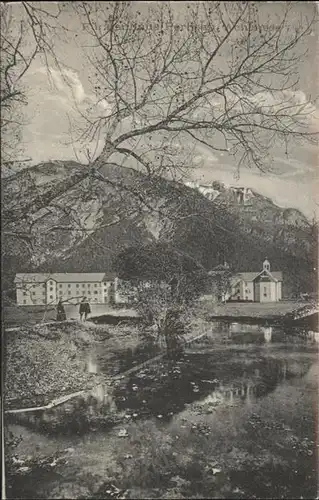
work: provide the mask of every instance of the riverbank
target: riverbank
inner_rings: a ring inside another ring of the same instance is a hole
[[[313,304],[303,301],[281,301],[283,302],[271,303],[231,303],[212,305],[208,303],[200,304],[200,314],[210,320],[216,319],[220,319],[251,322],[280,321],[284,320],[285,316],[291,314],[292,312],[305,307],[311,307]]]
[[[142,343],[138,329],[133,326],[117,325],[95,325],[89,322],[68,321],[61,323],[40,324],[27,327],[21,327],[13,331],[5,332],[5,364],[4,368],[5,378],[5,409],[25,408],[31,406],[44,406],[54,399],[78,391],[87,391],[98,385],[101,381],[130,366],[134,350],[137,350],[137,359],[139,359]],[[104,360],[104,367],[103,374],[97,372],[94,352],[98,353],[101,344],[108,353]],[[142,353],[142,357],[147,358],[147,353]]]
[[[4,306],[2,311],[3,323],[7,328],[14,327],[18,327],[28,325],[34,325],[43,322],[49,322],[56,321],[57,312],[56,311],[56,306],[45,306],[41,305],[29,306],[21,306],[13,305],[11,306]],[[136,312],[130,308],[119,305],[117,306],[111,307],[107,304],[98,304],[92,303],[90,318],[98,319],[103,316],[122,319],[133,318],[137,316]],[[64,303],[64,306],[67,320],[79,320],[79,305]]]

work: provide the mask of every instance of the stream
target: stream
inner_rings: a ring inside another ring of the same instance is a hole
[[[219,494],[221,498],[310,498],[315,496],[317,485],[317,414],[315,410],[318,386],[318,337],[312,332],[295,329],[284,331],[282,327],[213,322],[207,336],[186,349],[182,357],[173,363],[163,358],[114,383],[107,379],[88,394],[73,399],[55,408],[41,412],[22,415],[10,419],[10,431],[23,437],[19,452],[34,456],[64,451],[69,459],[63,469],[33,480],[29,479],[12,489],[11,498],[67,498],[71,490],[73,498],[92,497],[92,477],[112,476],[119,486],[128,489],[132,498],[136,495],[156,498],[158,494],[151,485],[156,484],[156,477],[141,480],[134,458],[144,463],[141,457],[149,457],[150,449],[157,462],[156,447],[167,441],[166,456],[172,456],[158,482],[158,489],[169,488],[169,476],[178,463],[176,475],[184,480],[181,494],[209,496]],[[108,361],[108,352],[102,344],[87,351],[87,370],[102,375]],[[120,363],[130,369],[131,358]],[[220,337],[216,343],[216,331]]]

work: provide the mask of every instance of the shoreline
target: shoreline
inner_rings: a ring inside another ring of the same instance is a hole
[[[250,316],[246,315],[242,316],[233,315],[212,315],[207,317],[207,321],[217,321],[229,323],[229,322],[233,323],[256,324],[278,324],[284,322],[284,318],[281,316]]]
[[[227,303],[223,305],[219,305],[212,309],[210,308],[209,304],[205,304],[202,309],[202,313],[207,321],[238,322],[249,324],[273,324],[297,326],[301,324],[315,323],[318,324],[318,309],[316,304],[309,302],[286,301],[275,303]]]
[[[274,326],[293,327],[304,326],[308,328],[317,329],[318,331],[318,312],[303,318],[292,318],[288,315],[280,316],[282,315],[272,316],[233,316],[229,315],[207,316],[206,320],[211,322],[216,321],[227,323],[239,323],[253,325]]]

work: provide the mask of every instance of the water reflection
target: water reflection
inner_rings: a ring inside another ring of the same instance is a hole
[[[281,343],[300,344],[300,340],[312,343],[319,343],[319,333],[308,329],[290,325],[262,325],[236,322],[222,321],[217,321],[212,323],[212,332],[219,332],[232,343],[238,343],[244,345],[248,343],[259,344]]]
[[[104,386],[102,385],[97,385],[92,391],[92,396],[95,397],[96,400],[101,403],[104,403],[108,395],[107,394]]]
[[[251,324],[246,324],[235,322],[219,322],[212,326],[212,331],[219,331],[224,334],[224,336],[233,342],[238,342],[242,344],[249,343],[269,343],[272,341],[273,331],[273,326],[267,326]]]
[[[124,372],[141,363],[155,356],[161,352],[160,347],[154,342],[145,342],[134,348],[130,348],[123,346],[122,350],[117,350],[116,353],[110,351],[107,345],[96,348],[92,348],[92,350],[88,352],[86,362],[87,370],[91,373],[105,373],[109,375],[116,375],[122,372]]]
[[[252,383],[246,382],[248,383],[242,383],[239,387],[231,386],[225,386],[221,385],[199,403],[203,407],[211,405],[222,405],[228,404],[232,405],[236,403],[240,400],[245,403],[247,400],[251,400],[251,397],[254,393],[254,389],[251,384]]]
[[[245,381],[239,381],[235,384],[225,385],[221,384],[210,394],[198,403],[200,406],[204,407],[221,405],[225,406],[226,405],[233,406],[239,404],[243,404],[250,405],[258,398],[274,389],[277,384],[273,386],[263,380],[260,381],[249,380]]]
[[[299,362],[293,359],[278,359],[266,356],[257,360],[252,359],[252,363],[244,366],[240,360],[230,359],[227,367],[223,361],[219,363],[218,356],[208,355],[188,355],[174,367],[170,367],[164,362],[131,376],[127,381],[119,382],[112,392],[105,386],[99,386],[90,394],[103,404],[107,404],[112,411],[124,411],[128,418],[134,414],[136,418],[147,418],[160,414],[164,420],[168,420],[176,413],[183,410],[188,403],[199,402],[204,405],[210,404],[216,406],[220,405],[251,404],[258,398],[262,397],[273,390],[288,377],[301,376],[306,373],[310,365],[310,361]]]
[[[272,336],[272,332],[273,328],[271,326],[269,327],[261,327],[261,331],[262,331],[264,335],[264,339],[266,343],[271,342]]]
[[[98,368],[97,361],[95,357],[91,352],[88,357],[87,364],[87,369],[88,373],[92,373],[93,374],[98,373]]]
[[[238,324],[234,327],[226,326],[235,340],[233,348],[224,350],[186,354],[174,365],[165,360],[157,361],[127,378],[111,384],[107,382],[96,387],[82,396],[73,399],[55,408],[41,412],[15,415],[16,420],[44,432],[84,433],[99,428],[108,428],[122,419],[146,419],[160,415],[162,422],[169,421],[173,415],[184,410],[187,404],[194,403],[212,411],[218,406],[232,406],[240,404],[251,405],[256,399],[264,396],[275,389],[280,384],[292,377],[302,377],[312,365],[312,357],[300,356],[283,332],[278,332],[273,326],[259,326],[247,334],[270,346],[275,336],[281,334],[281,344],[272,344],[272,349],[243,350],[238,348],[238,339],[235,335],[243,336],[240,330],[247,327]],[[91,373],[99,372],[103,359],[102,349],[100,353],[89,353],[86,362],[87,370]],[[279,355],[283,346],[294,356]],[[109,359],[107,351],[104,359]]]
[[[215,405],[242,404],[251,404],[253,400],[264,396],[273,390],[288,377],[301,376],[306,373],[311,363],[310,361],[299,362],[266,356],[257,358],[252,357],[248,365],[243,363],[242,359],[236,359],[236,351],[233,357],[229,356],[227,365],[220,355],[205,354],[191,355],[180,364],[177,371],[165,374],[165,368],[153,369],[153,373],[145,370],[141,379],[136,376],[132,376],[127,383],[123,383],[116,390],[114,394],[118,408],[139,410],[140,415],[148,416],[160,414],[164,417],[182,411],[187,403],[202,401],[204,405],[208,401]]]

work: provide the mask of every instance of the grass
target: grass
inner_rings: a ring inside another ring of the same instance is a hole
[[[22,328],[18,331],[7,333],[5,341],[5,397],[22,401],[27,399],[31,403],[37,403],[40,399],[44,403],[62,393],[71,392],[85,388],[92,383],[92,376],[85,372],[85,363],[78,354],[88,341],[89,334],[77,325],[65,325],[63,331],[57,327],[49,329],[43,326],[38,328]]]
[[[25,306],[21,307],[15,306],[3,306],[3,322],[6,327],[21,326],[28,324],[33,324],[41,322],[43,319],[45,311],[45,306]],[[49,306],[47,312],[45,315],[45,321],[56,320],[56,307]]]
[[[269,303],[227,303],[224,305],[212,305],[208,303],[202,303],[200,307],[201,313],[207,315],[223,317],[234,317],[269,318],[279,318],[285,316],[283,315],[310,304],[303,301],[281,301],[283,302]]]
[[[37,323],[55,321],[57,315],[56,306],[52,305],[47,306],[39,305],[32,305],[28,306],[3,306],[3,322],[6,327],[23,326],[27,324],[32,325]],[[91,303],[91,313],[89,317],[96,317],[109,314],[116,314],[123,317],[134,314],[131,309],[124,305],[118,305],[110,307],[108,304],[99,304]],[[64,304],[67,319],[79,320],[79,306],[71,304]]]

